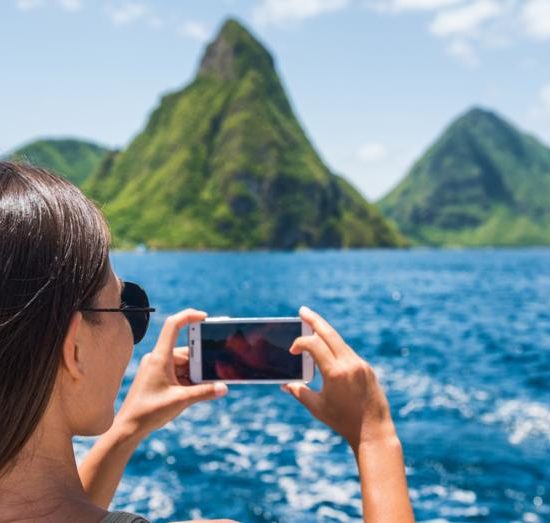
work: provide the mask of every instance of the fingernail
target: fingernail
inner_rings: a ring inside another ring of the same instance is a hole
[[[226,394],[228,390],[227,385],[223,383],[215,383],[214,387],[214,391],[217,398]]]
[[[284,392],[289,393],[289,389],[288,391],[286,384],[282,384],[280,387],[280,389]]]
[[[304,305],[302,305],[299,310],[299,313],[306,313],[311,312],[311,309]]]

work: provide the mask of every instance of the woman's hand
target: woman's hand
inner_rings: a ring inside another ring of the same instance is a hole
[[[289,351],[296,355],[306,351],[312,355],[323,377],[323,385],[320,392],[315,392],[303,383],[292,383],[283,385],[283,390],[289,392],[308,408],[313,415],[342,435],[356,453],[361,443],[368,441],[395,436],[395,429],[392,421],[388,402],[371,366],[354,352],[331,325],[317,313],[304,306],[300,308],[300,317],[311,326],[314,331],[313,335],[297,337]]]
[[[314,335],[297,337],[290,349],[293,355],[308,351],[317,363],[323,377],[323,385],[320,392],[314,392],[304,383],[292,383],[282,386],[309,409],[313,415],[341,434],[349,443],[353,450],[357,461],[361,483],[363,521],[371,523],[414,523],[414,516],[408,493],[402,449],[393,424],[387,399],[370,365],[356,354],[344,341],[334,328],[319,315],[306,307],[301,307],[300,316],[312,327]]]
[[[226,384],[205,384],[193,385],[189,380],[189,364],[187,347],[175,347],[180,329],[191,322],[203,320],[207,314],[193,309],[186,309],[167,318],[164,325],[155,348],[143,357],[131,387],[111,427],[95,444],[79,467],[79,473],[85,491],[94,503],[106,509],[109,507],[126,465],[135,449],[142,439],[154,430],[161,427],[190,405],[199,401],[208,400],[225,394],[227,390]]]
[[[117,416],[117,422],[129,427],[132,433],[144,437],[153,431],[163,426],[189,406],[200,401],[209,400],[225,395],[228,387],[222,383],[192,384],[189,379],[189,359],[187,347],[176,347],[179,332],[185,326],[192,322],[204,320],[208,313],[192,309],[186,309],[167,318],[154,349],[143,356],[133,382]]]

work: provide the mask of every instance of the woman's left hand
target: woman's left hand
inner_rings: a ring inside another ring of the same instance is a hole
[[[153,350],[143,356],[130,389],[116,417],[116,422],[129,428],[132,434],[143,438],[164,425],[178,415],[186,408],[197,402],[214,399],[227,393],[227,385],[219,383],[192,384],[189,377],[189,362],[188,347],[175,347],[181,329],[190,323],[204,320],[208,313],[190,308],[170,316],[166,319],[156,345]]]

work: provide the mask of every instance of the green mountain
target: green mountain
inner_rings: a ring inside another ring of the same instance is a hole
[[[475,108],[457,119],[414,165],[406,177],[380,203],[381,209],[397,222],[403,232],[418,243],[433,245],[476,246],[534,245],[550,243],[550,150],[530,135],[524,134],[493,112]]]
[[[79,186],[96,170],[108,153],[108,149],[93,143],[75,139],[43,139],[34,141],[23,146],[10,154],[9,158],[17,160],[23,160],[38,166],[50,169],[64,176]]]
[[[272,56],[244,27],[233,19],[223,25],[216,39],[207,48],[194,81],[182,90],[163,96],[144,129],[123,152],[110,154],[84,187],[85,191],[101,205],[111,224],[115,246],[124,247],[143,242],[154,248],[179,248],[220,249],[395,246],[405,243],[398,231],[343,178],[330,172],[309,142],[294,113],[276,72]]]

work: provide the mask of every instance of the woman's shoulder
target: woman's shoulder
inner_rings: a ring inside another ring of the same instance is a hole
[[[143,518],[143,517],[133,513],[119,511],[111,512],[100,522],[102,523],[150,523],[148,519]]]

